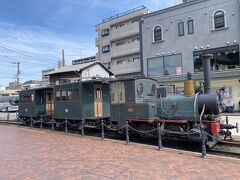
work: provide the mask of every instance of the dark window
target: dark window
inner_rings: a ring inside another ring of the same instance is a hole
[[[223,11],[217,11],[214,15],[214,28],[217,29],[225,27],[225,15]]]
[[[214,71],[224,71],[232,69],[236,69],[240,68],[239,51],[239,47],[237,44],[236,46],[232,46],[219,48],[213,49],[209,49],[208,52],[202,51],[198,51],[194,52],[194,71],[197,72],[201,72],[203,71],[203,67],[201,57],[200,59],[201,54],[208,53],[209,53],[213,54],[213,58],[211,60],[211,70]]]
[[[160,26],[156,26],[154,29],[154,41],[158,41],[162,40],[162,30]]]
[[[183,36],[184,34],[184,22],[179,22],[178,24],[178,28],[179,36]]]
[[[194,27],[193,20],[188,20],[188,34],[193,34],[194,32]]]
[[[102,53],[105,53],[110,51],[110,45],[104,45],[106,46],[102,46]]]
[[[105,28],[107,29],[102,29],[101,32],[102,37],[105,36],[109,35],[109,28]]]
[[[65,90],[61,91],[61,98],[62,96],[61,100],[63,101],[66,101],[67,99],[67,92],[68,91]]]
[[[116,42],[116,46],[120,46],[125,44],[125,42],[123,41],[119,42]]]
[[[169,75],[181,75],[182,73],[182,58],[181,54],[175,54],[177,55],[159,56],[161,57],[152,58],[148,59],[148,63],[147,68],[149,78],[150,77],[161,77]]]
[[[164,73],[165,77],[167,75],[181,75],[182,73],[182,63],[181,54],[178,54],[174,55],[164,56]]]

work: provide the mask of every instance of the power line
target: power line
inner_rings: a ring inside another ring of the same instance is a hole
[[[34,57],[34,56],[23,53],[17,50],[15,50],[11,48],[6,47],[6,46],[1,43],[0,44],[1,44],[0,47],[8,50],[14,52],[25,56],[28,57],[38,60],[44,61],[52,64],[56,64],[58,63],[54,63],[51,61],[36,57]]]

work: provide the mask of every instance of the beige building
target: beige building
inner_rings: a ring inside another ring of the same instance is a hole
[[[141,6],[130,10],[120,14],[115,15],[103,20],[104,21],[96,26],[97,35],[96,42],[96,47],[98,48],[98,52],[96,55],[96,59],[100,61],[117,76],[135,76],[140,75],[140,54],[139,31],[139,21],[143,15],[149,13],[149,10],[145,6]]]

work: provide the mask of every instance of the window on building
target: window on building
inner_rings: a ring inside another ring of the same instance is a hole
[[[157,41],[161,41],[162,39],[162,30],[161,26],[156,26],[154,29],[154,42]]]
[[[125,42],[123,41],[119,41],[121,42],[116,42],[116,46],[120,46],[125,44]]]
[[[123,64],[127,63],[126,62],[126,60],[118,60],[117,63],[118,65]]]
[[[134,41],[138,42],[139,41],[139,37],[135,37],[137,38],[133,38],[132,41],[132,42],[136,42]]]
[[[188,20],[188,34],[193,34],[194,32],[194,27],[193,20]]]
[[[164,56],[164,74],[165,76],[170,75],[181,75],[182,73],[182,63],[181,54],[176,54],[178,55],[174,55]]]
[[[115,26],[116,29],[120,28],[124,26],[124,23],[120,24]]]
[[[179,22],[178,25],[178,30],[179,36],[183,36],[184,34],[184,22]]]
[[[148,70],[148,76],[151,77],[160,77],[164,76],[163,63],[163,57],[155,57],[157,58],[152,58],[148,59],[148,61],[146,62],[148,62],[147,66]]]
[[[223,71],[227,70],[236,69],[240,68],[239,51],[239,46],[237,45],[233,45],[235,46],[231,46],[218,48],[194,52],[194,71],[197,72],[201,72],[203,71],[203,67],[202,63],[201,54],[203,54],[208,53],[213,54],[213,58],[211,60],[211,70],[214,71]]]
[[[225,26],[225,15],[224,11],[220,10],[214,13],[214,29],[224,28]]]
[[[104,45],[106,46],[102,46],[102,53],[105,53],[110,51],[110,45]]]
[[[150,77],[161,77],[171,75],[181,75],[182,73],[182,55],[180,54],[175,54],[177,55],[162,56],[148,59],[147,69],[149,78]]]
[[[109,62],[105,63],[102,64],[108,69],[112,68],[111,67],[111,63]]]
[[[133,57],[133,62],[137,62],[140,61],[140,57],[135,57],[134,59]]]
[[[105,36],[109,35],[109,28],[105,28],[107,29],[102,29],[101,32],[102,37]]]

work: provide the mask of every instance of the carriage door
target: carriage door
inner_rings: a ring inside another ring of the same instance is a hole
[[[52,90],[47,90],[46,93],[46,97],[45,95],[46,99],[46,114],[49,115],[53,115],[54,106],[53,101],[53,94]]]
[[[94,87],[94,109],[95,117],[102,116],[103,116],[103,110],[102,95],[102,86],[100,85],[95,84]]]

